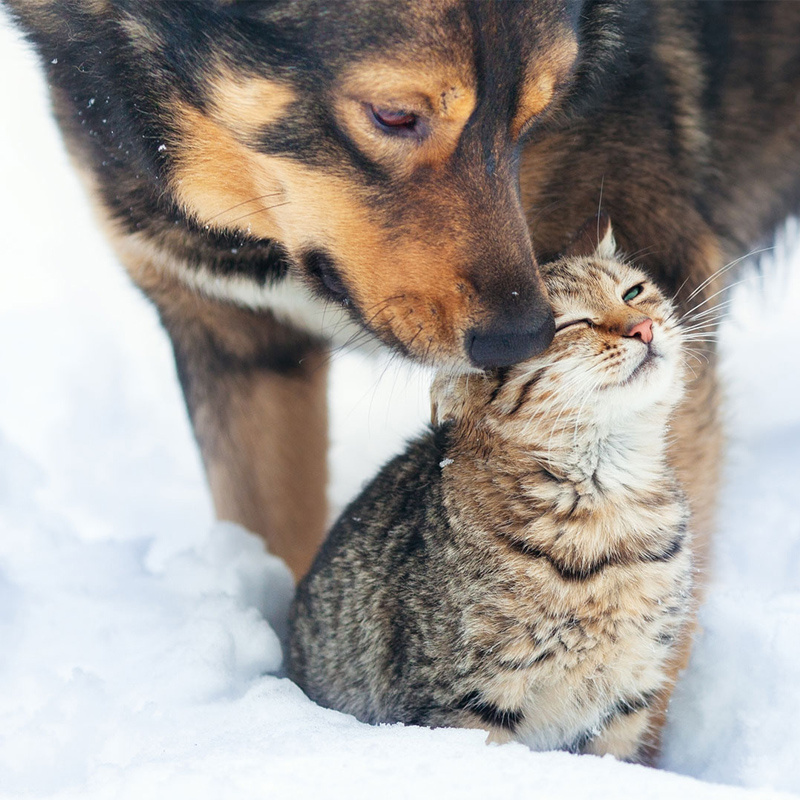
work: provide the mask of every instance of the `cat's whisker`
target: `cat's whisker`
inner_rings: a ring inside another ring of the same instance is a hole
[[[712,295],[701,302],[688,308],[685,312],[681,314],[681,319],[692,318],[712,310],[725,308],[733,303],[733,298],[729,297],[711,305],[699,312],[696,310],[703,306],[717,295]],[[727,290],[731,289],[740,284],[746,282],[747,278],[743,278],[742,280],[729,285],[720,289],[716,294],[724,294]]]
[[[715,315],[721,320],[728,312],[728,307],[732,304],[732,300],[729,300],[704,310],[696,314],[686,316],[681,319],[681,325],[691,324],[695,322]]]
[[[596,241],[600,242],[600,231],[602,208],[602,203],[604,186],[605,174],[601,175],[601,181],[598,202],[598,208],[596,218]]]
[[[654,254],[657,250],[652,246],[648,247],[642,248],[630,254],[626,253],[625,258],[626,262],[629,261],[633,262],[637,259],[645,256]]]
[[[708,362],[708,355],[704,349],[689,345],[685,345],[684,348],[686,354],[698,360],[702,359],[703,361]]]
[[[716,319],[701,323],[684,330],[682,335],[686,336],[699,331],[703,331],[716,334],[719,328],[720,320]]]
[[[713,273],[707,278],[687,297],[685,302],[689,302],[711,282],[742,262],[754,256],[759,255],[774,250],[774,246],[751,251],[736,259],[728,263]],[[676,299],[673,296],[673,301]]]
[[[728,285],[727,285],[710,296],[692,308],[685,312],[685,317],[693,314],[696,310],[712,300],[716,297],[731,290],[735,287],[744,283],[749,279],[745,278]]]
[[[705,348],[687,348],[688,355],[698,362],[710,363],[709,360],[708,353],[704,351],[707,349]],[[700,344],[707,345],[711,343],[705,342]]]
[[[700,329],[684,335],[684,341],[706,340],[709,341],[717,341],[719,337],[717,331],[714,329],[710,329],[700,328]]]
[[[670,299],[670,302],[674,304],[677,303],[677,298],[682,290],[686,285],[692,276],[690,275],[679,285],[675,292]]]
[[[682,330],[686,331],[691,330],[700,325],[718,325],[725,317],[725,312],[716,312],[713,314],[699,317],[692,321],[690,325],[683,326]]]
[[[692,358],[699,363],[709,363],[708,358],[704,353],[695,349],[691,348],[685,348],[685,355],[690,358]]]
[[[719,335],[719,324],[716,322],[696,326],[690,330],[683,331],[682,335],[682,339],[687,340],[691,339],[691,337],[699,335],[710,336],[716,339]]]
[[[698,313],[687,313],[681,317],[681,323],[687,321],[692,322],[713,314],[718,313],[723,317],[723,310],[727,309],[733,302],[733,298],[730,298],[712,306]]]
[[[686,358],[682,358],[682,365],[692,373],[693,379],[697,379],[698,376],[697,373],[689,362]]]

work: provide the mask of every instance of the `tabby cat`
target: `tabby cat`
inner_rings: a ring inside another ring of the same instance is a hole
[[[684,349],[674,308],[644,273],[616,258],[610,226],[586,247],[586,232],[565,257],[542,269],[556,315],[557,333],[550,350],[527,363],[486,373],[439,375],[432,390],[439,417],[434,426],[386,466],[339,518],[298,592],[292,612],[289,674],[313,700],[367,721],[486,728],[491,741],[518,740],[537,750],[561,749],[641,760],[657,702],[666,687],[668,667],[687,631],[691,600],[691,565],[685,500],[665,457],[669,418],[682,394]]]

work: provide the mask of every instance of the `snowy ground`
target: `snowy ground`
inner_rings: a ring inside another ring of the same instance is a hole
[[[99,236],[55,134],[31,58],[0,18],[0,509],[0,796],[123,798],[402,797],[422,796],[576,798],[735,798],[800,797],[800,344],[800,256],[784,253],[741,286],[723,338],[731,440],[714,575],[694,657],[674,699],[662,772],[595,758],[531,753],[521,746],[486,747],[479,732],[367,726],[315,706],[291,683],[274,675],[281,663],[279,638],[291,589],[286,569],[252,535],[231,525],[214,523],[174,375],[169,348],[150,308],[129,285]],[[337,360],[331,399],[334,415],[333,500],[340,505],[426,415],[424,376],[350,356]]]

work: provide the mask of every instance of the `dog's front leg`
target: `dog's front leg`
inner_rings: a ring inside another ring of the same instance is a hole
[[[271,552],[285,560],[297,580],[307,571],[323,536],[326,521],[327,385],[327,349],[324,343],[280,321],[268,312],[254,312],[208,299],[163,276],[156,281],[139,281],[158,307],[163,324],[171,337],[180,380],[203,459],[218,518],[237,522],[264,537]]]

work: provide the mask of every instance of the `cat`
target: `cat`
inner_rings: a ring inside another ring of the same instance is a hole
[[[687,503],[666,458],[669,419],[683,392],[685,351],[676,311],[646,274],[618,258],[610,223],[586,247],[586,229],[566,255],[542,269],[556,317],[557,333],[548,351],[522,364],[483,373],[439,374],[432,387],[436,424],[385,467],[340,516],[298,591],[292,611],[288,674],[315,701],[368,722],[484,728],[493,742],[520,741],[537,750],[562,749],[577,753],[611,754],[627,761],[644,761],[656,707],[669,690],[667,675],[690,625],[692,576]]]

